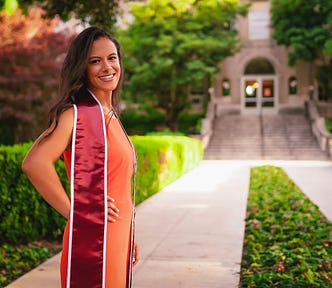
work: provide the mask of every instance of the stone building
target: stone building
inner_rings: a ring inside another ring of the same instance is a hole
[[[284,109],[295,107],[303,107],[304,103],[314,92],[312,67],[309,63],[298,61],[294,67],[289,67],[287,52],[285,46],[278,46],[276,42],[272,37],[272,30],[270,20],[270,1],[266,0],[255,0],[253,1],[243,0],[240,2],[252,2],[247,17],[240,17],[235,25],[239,33],[240,41],[240,50],[233,56],[226,59],[220,64],[221,70],[216,80],[214,88],[214,96],[219,110],[228,109],[232,109],[245,114],[256,114],[277,113]]]

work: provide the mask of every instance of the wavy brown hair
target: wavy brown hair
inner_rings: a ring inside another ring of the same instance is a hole
[[[107,38],[113,42],[116,47],[121,69],[121,72],[118,84],[116,88],[112,93],[112,106],[119,115],[119,95],[121,91],[123,80],[123,68],[122,59],[120,51],[120,46],[116,39],[114,39],[112,35],[98,27],[93,26],[88,28],[87,28],[77,35],[70,45],[62,67],[59,90],[59,99],[50,110],[49,117],[49,123],[48,128],[53,126],[50,130],[44,137],[47,137],[52,134],[58,125],[60,115],[80,99],[84,98],[89,93],[87,89],[88,86],[86,74],[88,64],[88,60],[93,42],[101,38]]]

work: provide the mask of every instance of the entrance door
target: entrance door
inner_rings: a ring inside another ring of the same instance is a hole
[[[251,75],[242,77],[242,90],[241,95],[242,103],[241,107],[242,113],[249,114],[247,113],[258,114],[272,114],[277,112],[277,96],[278,94],[276,90],[277,84],[277,77],[273,76],[261,75]]]

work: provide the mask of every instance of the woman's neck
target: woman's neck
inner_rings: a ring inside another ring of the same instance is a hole
[[[99,101],[104,110],[105,113],[107,113],[113,109],[112,102],[112,91],[108,92],[106,92],[102,91],[98,93],[94,92],[96,91],[90,90]]]

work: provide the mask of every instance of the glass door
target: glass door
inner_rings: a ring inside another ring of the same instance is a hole
[[[242,112],[245,113],[261,114],[272,113],[276,113],[277,109],[276,94],[276,76],[262,76],[256,75],[254,76],[247,76],[243,77],[242,82]]]

